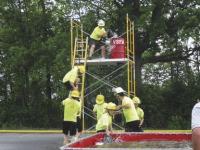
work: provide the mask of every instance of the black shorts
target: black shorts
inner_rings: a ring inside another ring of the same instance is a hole
[[[76,122],[68,121],[63,121],[63,133],[66,135],[70,134],[70,136],[72,136],[76,135]]]
[[[103,41],[101,40],[98,41],[91,38],[89,38],[89,46],[94,45],[96,46],[96,49],[100,48],[100,47],[105,45]]]
[[[82,132],[83,128],[82,130],[82,119],[79,117],[77,117],[77,125],[76,123],[78,132]]]
[[[139,127],[140,121],[138,120],[134,121],[128,122],[125,124],[125,132],[141,132],[141,129]]]
[[[73,90],[73,88],[70,83],[69,81],[65,82],[64,84],[67,90],[71,90],[69,91]]]

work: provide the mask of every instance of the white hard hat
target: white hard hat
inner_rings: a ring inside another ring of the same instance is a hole
[[[105,22],[103,20],[99,20],[98,22],[98,26],[105,26]]]
[[[124,93],[125,91],[120,87],[118,87],[113,90],[113,91],[118,94],[119,93]]]

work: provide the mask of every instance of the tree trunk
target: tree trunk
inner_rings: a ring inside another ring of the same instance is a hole
[[[141,94],[142,80],[141,75],[142,77],[141,69],[142,71],[142,59],[141,55],[135,55],[135,73],[136,87],[136,91],[135,95],[138,96],[142,95]]]
[[[51,87],[51,76],[49,64],[47,64],[46,69],[47,74],[46,75],[46,80],[47,78],[46,83],[46,94],[49,100],[51,100],[51,96],[52,92]]]

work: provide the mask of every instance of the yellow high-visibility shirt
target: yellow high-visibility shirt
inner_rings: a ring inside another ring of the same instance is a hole
[[[137,120],[139,120],[138,114],[137,113],[133,102],[130,98],[125,96],[122,101],[122,107],[123,105],[127,105],[130,107],[128,108],[123,108],[123,113],[127,124],[128,121],[129,122]]]
[[[64,106],[64,121],[68,121],[77,122],[77,115],[79,115],[81,109],[81,105],[80,102],[71,98],[68,98],[64,100],[63,99],[62,103]]]
[[[140,120],[144,119],[144,113],[143,109],[142,109],[139,107],[136,108],[136,109],[138,116]]]
[[[111,127],[112,125],[112,118],[108,113],[104,113],[100,118],[97,123],[96,127],[96,131],[102,130],[106,130],[106,129]]]
[[[97,120],[99,120],[99,119],[102,115],[103,114],[105,113],[105,109],[107,105],[107,103],[103,103],[103,104],[98,105],[100,104],[95,104],[93,110],[93,112],[97,113]]]
[[[78,76],[78,67],[75,67],[69,71],[64,77],[63,79],[63,83],[67,82],[68,81],[73,82],[71,83],[75,83],[76,80]]]
[[[104,28],[99,28],[99,26],[97,26],[93,31],[91,35],[90,34],[90,38],[91,38],[98,41],[102,39],[101,38],[106,34],[106,32]]]

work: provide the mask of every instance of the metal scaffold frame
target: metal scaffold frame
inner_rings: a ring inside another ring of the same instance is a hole
[[[118,59],[112,60],[114,59],[96,60],[87,60],[88,43],[88,39],[86,35],[90,35],[84,31],[83,32],[83,27],[81,23],[72,19],[71,20],[71,68],[75,65],[84,65],[86,71],[85,73],[81,75],[81,86],[79,90],[81,91],[81,101],[82,117],[83,123],[82,121],[83,131],[87,131],[91,129],[93,129],[94,125],[90,127],[87,129],[85,129],[85,115],[95,120],[95,118],[91,115],[84,111],[87,109],[87,111],[92,112],[92,110],[84,105],[84,101],[86,97],[90,95],[94,92],[98,90],[103,86],[108,86],[112,88],[117,86],[109,82],[115,79],[120,75],[123,75],[123,73],[119,74],[118,75],[114,77],[114,73],[117,71],[124,69],[122,68],[127,68],[127,95],[130,96],[136,95],[135,80],[135,59],[134,38],[134,22],[130,20],[130,19],[127,13],[126,20],[126,58],[124,59],[116,60]],[[119,67],[115,70],[111,72],[103,77],[99,77],[93,73],[89,72],[88,72],[87,68],[89,68],[87,66],[92,64],[95,65],[102,65],[106,63],[111,64],[120,63],[118,62],[122,63],[123,61],[123,65]],[[97,81],[90,85],[91,86],[85,87],[86,74],[87,75],[93,78]],[[99,82],[103,83],[98,87],[93,89],[93,90],[86,94],[85,92],[87,89],[92,87],[99,83]],[[121,129],[123,129],[123,127],[122,127],[117,124],[113,123],[116,126]],[[112,78],[110,79],[107,78]]]
[[[128,78],[127,76],[128,80],[128,93],[129,97],[131,95],[136,95],[136,89],[135,84],[136,86],[135,79],[135,53],[134,36],[134,22],[130,20],[129,16],[128,15],[127,13],[126,20],[126,29],[127,45],[127,51],[128,65],[127,69],[128,73],[127,72]]]

